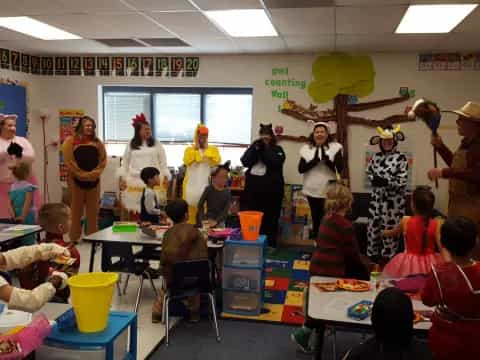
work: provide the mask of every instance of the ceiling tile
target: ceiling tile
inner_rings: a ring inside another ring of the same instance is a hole
[[[7,41],[26,40],[30,40],[33,38],[31,37],[18,32],[9,30],[5,28],[0,27],[0,41]]]
[[[123,13],[132,11],[119,0],[83,0],[79,1],[69,0],[1,0],[1,16],[8,16],[53,15],[80,13],[95,13],[99,12],[116,13]]]
[[[261,2],[258,0],[192,0],[200,9],[205,10],[216,10],[237,9],[257,9],[262,8]]]
[[[172,37],[173,35],[158,26],[141,15],[134,13],[128,14],[117,14],[113,15],[109,14],[83,15],[47,16],[36,16],[35,18],[42,21],[85,38],[121,38],[144,37]]]
[[[265,5],[270,9],[293,8],[310,8],[323,7],[332,6],[335,4],[335,0],[264,0]]]
[[[118,39],[99,39],[95,40],[107,46],[112,47],[123,47],[121,48],[128,47],[143,47],[147,46],[143,44],[132,39],[120,39],[116,38]]]
[[[277,52],[286,51],[287,49],[284,44],[283,40],[277,37],[264,37],[262,38],[235,38],[235,42],[241,50],[248,52]]]
[[[285,41],[289,50],[295,52],[316,52],[323,51],[328,52],[333,51],[334,47],[334,35],[318,35],[316,36],[288,36],[284,37]]]
[[[198,12],[196,13],[162,13],[150,12],[149,15],[154,19],[172,31],[179,37],[183,39],[189,39],[190,37],[221,38],[224,34],[219,30],[202,14]]]
[[[334,11],[332,7],[324,7],[326,8],[290,9],[275,9],[271,10],[272,20],[275,27],[281,34],[286,36],[291,35],[302,35],[325,34],[334,34]]]
[[[393,33],[398,25],[406,10],[407,6],[388,6],[386,7],[373,7],[369,8],[361,7],[339,7],[336,11],[336,32],[339,34],[372,34]]]
[[[339,6],[368,6],[366,7],[382,5],[384,6],[389,5],[407,5],[414,1],[408,0],[335,0],[336,5]]]
[[[191,52],[193,48],[193,50],[200,53],[232,53],[239,52],[239,48],[234,42],[229,39],[225,38],[212,38],[207,40],[205,39],[199,39],[195,40],[190,43],[192,47]]]
[[[480,33],[480,6],[478,6],[469,16],[454,29],[454,32],[477,33]]]
[[[336,51],[357,52],[406,52],[429,51],[434,51],[438,43],[444,36],[443,34],[429,35],[409,35],[387,34],[380,34],[373,36],[366,34],[361,35],[337,35],[336,46]]]
[[[478,34],[468,33],[450,33],[448,34],[444,34],[441,39],[437,42],[435,50],[438,51],[444,51],[461,52],[465,51],[472,52],[477,52],[479,48],[478,45]]]
[[[124,2],[129,4],[139,10],[156,11],[180,11],[195,10],[195,7],[190,4],[187,0],[128,0],[124,0]]]

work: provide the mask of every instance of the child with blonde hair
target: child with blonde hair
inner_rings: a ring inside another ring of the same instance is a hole
[[[337,278],[348,278],[369,279],[368,272],[361,259],[357,241],[355,240],[353,225],[345,216],[350,209],[354,199],[348,187],[336,182],[329,185],[326,193],[325,208],[326,215],[323,217],[316,241],[316,246],[313,252],[310,264],[310,276],[325,276]],[[313,328],[316,328],[318,339],[317,347],[321,348],[323,344],[323,334],[326,326],[320,322],[315,322],[307,316],[303,327],[291,334],[291,338],[296,344],[300,350],[307,353],[311,351],[310,340]]]
[[[6,205],[9,207],[9,211],[13,220],[18,223],[32,225],[36,223],[37,211],[33,202],[33,194],[38,188],[26,179],[29,179],[31,174],[31,168],[29,163],[21,162],[12,167],[12,173],[16,180],[15,182],[11,184],[9,194],[10,202]],[[36,243],[35,239],[35,235],[29,235],[21,239],[22,245],[32,245]]]

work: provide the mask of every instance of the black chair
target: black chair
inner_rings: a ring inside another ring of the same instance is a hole
[[[116,272],[126,274],[127,276],[124,286],[123,293],[125,295],[130,275],[134,275],[138,277],[140,281],[140,284],[138,289],[134,311],[137,312],[141,298],[141,294],[145,277],[149,279],[152,288],[156,296],[158,296],[158,292],[152,279],[147,269],[149,268],[149,263],[144,261],[139,261],[134,256],[132,249],[132,245],[123,243],[110,244],[106,243],[102,247],[102,255],[101,268],[103,272]],[[117,288],[120,296],[121,295],[120,284],[117,281]]]
[[[171,299],[182,299],[193,296],[200,295],[206,295],[209,297],[216,334],[217,341],[220,341],[214,294],[214,284],[211,265],[207,259],[195,260],[180,262],[173,265],[171,278],[168,284],[168,288],[163,299],[163,318],[165,322],[166,345],[169,346],[169,304]]]

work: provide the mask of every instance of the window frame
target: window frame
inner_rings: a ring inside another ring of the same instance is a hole
[[[155,134],[155,121],[152,120],[156,118],[154,102],[156,94],[200,94],[200,123],[206,124],[205,114],[206,100],[206,96],[214,94],[225,95],[252,95],[252,124],[253,122],[253,88],[249,87],[169,87],[147,86],[119,86],[109,85],[107,86],[102,86],[102,137],[105,142],[105,136],[104,132],[105,126],[105,112],[106,110],[105,93],[123,93],[127,92],[134,93],[146,93],[150,94],[150,111],[152,118],[150,122],[153,134]],[[211,143],[226,147],[248,147],[250,144],[236,143]],[[165,144],[189,144],[192,142],[178,141],[161,142]],[[107,143],[128,143],[128,141],[119,140],[115,141],[110,141]],[[252,140],[252,135],[250,132],[250,143]]]

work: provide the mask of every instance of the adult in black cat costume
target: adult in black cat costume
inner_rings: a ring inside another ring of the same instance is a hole
[[[278,220],[280,216],[282,202],[284,190],[283,165],[285,161],[285,154],[282,148],[277,143],[271,124],[266,125],[260,124],[259,137],[245,152],[241,159],[242,164],[247,168],[244,194],[245,198],[244,204],[246,209],[264,212],[260,233],[266,235],[269,246],[275,247],[277,238],[278,228]]]

